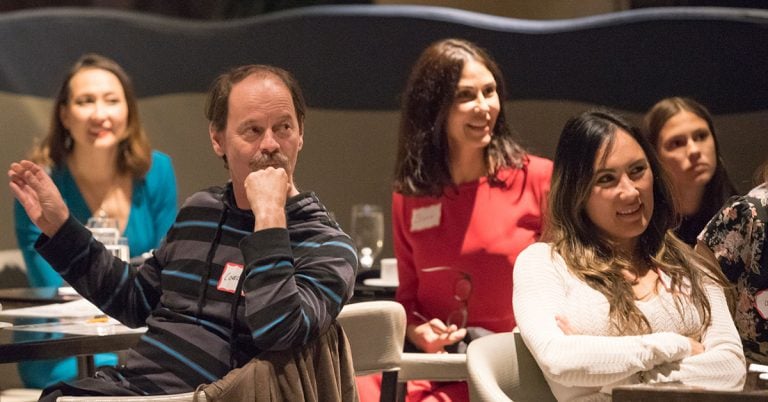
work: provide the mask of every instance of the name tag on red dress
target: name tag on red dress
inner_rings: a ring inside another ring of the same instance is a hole
[[[410,231],[413,232],[424,230],[439,226],[441,217],[441,204],[439,203],[433,205],[414,209],[412,213]]]

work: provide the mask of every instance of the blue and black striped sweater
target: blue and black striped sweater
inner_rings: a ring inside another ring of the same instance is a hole
[[[279,350],[306,343],[326,330],[352,295],[357,265],[353,242],[329,216],[325,208],[313,193],[304,193],[289,199],[286,206],[288,227],[253,232],[253,213],[236,208],[230,185],[225,188],[215,187],[192,195],[183,205],[173,226],[153,256],[137,269],[117,259],[93,239],[89,231],[72,218],[50,239],[42,235],[37,245],[38,250],[75,289],[111,316],[132,327],[147,326],[148,330],[137,346],[129,351],[125,366],[118,369],[116,385],[144,395],[186,392],[222,377],[235,366],[239,367],[263,350]],[[242,275],[236,280],[241,267]]]

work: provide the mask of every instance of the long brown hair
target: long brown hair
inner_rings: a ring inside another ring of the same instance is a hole
[[[64,127],[60,117],[60,109],[68,104],[70,100],[70,82],[73,76],[83,69],[99,69],[107,71],[115,75],[122,85],[128,109],[128,116],[126,128],[127,136],[119,142],[118,147],[117,169],[120,174],[128,174],[135,178],[143,178],[151,166],[151,148],[147,137],[139,118],[137,99],[130,79],[122,67],[113,60],[104,56],[96,54],[85,54],[75,62],[65,77],[57,93],[52,113],[51,122],[48,134],[44,139],[34,146],[30,154],[30,159],[41,165],[53,168],[63,166],[67,157],[71,154],[73,145],[70,132]]]
[[[484,150],[489,182],[493,185],[500,185],[504,182],[496,177],[501,168],[513,166],[522,167],[527,153],[515,142],[506,121],[504,110],[505,90],[503,77],[497,64],[484,50],[469,41],[458,39],[446,39],[434,43],[424,50],[411,71],[402,101],[397,158],[394,177],[394,191],[407,195],[422,195],[441,196],[446,187],[454,186],[450,176],[448,143],[445,127],[449,112],[464,65],[467,61],[474,60],[484,65],[492,74],[496,82],[500,105],[500,111],[493,129],[491,142]]]
[[[688,280],[691,285],[690,297],[703,321],[702,331],[710,324],[711,308],[703,288],[703,280],[708,278],[723,287],[727,284],[721,272],[708,261],[699,256],[670,231],[678,221],[669,186],[653,148],[637,129],[617,115],[603,109],[584,113],[569,120],[563,129],[556,149],[551,191],[549,195],[548,224],[543,237],[563,259],[571,272],[608,299],[610,306],[609,318],[616,335],[641,334],[651,332],[650,323],[637,307],[631,284],[623,277],[622,270],[632,267],[632,263],[624,256],[618,254],[612,242],[602,236],[585,212],[594,179],[594,162],[604,144],[606,156],[610,151],[618,130],[624,131],[638,142],[646,156],[653,176],[654,209],[648,226],[638,240],[636,253],[646,259],[645,263],[658,268],[670,276],[672,289],[681,289]],[[680,292],[675,292],[676,305],[681,314]]]
[[[729,197],[738,193],[728,174],[722,157],[712,117],[706,107],[690,98],[682,97],[669,97],[658,102],[645,114],[643,125],[643,131],[656,152],[659,146],[659,136],[662,129],[668,120],[682,111],[687,111],[696,115],[706,122],[714,141],[717,166],[711,180],[706,184],[705,189],[697,216],[712,217],[722,206]]]

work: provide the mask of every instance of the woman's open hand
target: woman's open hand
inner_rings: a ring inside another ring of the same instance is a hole
[[[46,172],[39,165],[26,160],[16,163],[12,163],[8,172],[10,188],[25,210],[30,219],[45,234],[50,237],[57,232],[69,217],[69,211],[58,189]]]
[[[567,317],[560,315],[556,315],[555,318],[556,322],[558,326],[563,332],[566,335],[570,335],[574,334],[574,332],[570,325],[569,321],[568,321]]]
[[[705,349],[702,343],[694,339],[689,337],[689,339],[691,346],[691,356],[694,356],[704,352],[706,350]]]

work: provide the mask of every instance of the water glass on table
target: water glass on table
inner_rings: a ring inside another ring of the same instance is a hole
[[[375,258],[379,255],[383,247],[384,231],[384,218],[382,210],[379,205],[369,204],[358,204],[353,206],[352,211],[351,229],[350,234],[355,244],[358,254],[359,261],[362,268],[369,269],[373,266]]]
[[[121,237],[117,220],[103,216],[94,216],[88,219],[86,226],[93,234],[94,239],[100,242],[115,256],[125,261],[130,261],[130,253],[128,241],[127,237]]]
[[[116,244],[105,245],[106,248],[111,251],[113,255],[119,258],[124,261],[129,262],[130,258],[130,251],[127,237],[119,237]]]

